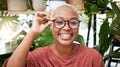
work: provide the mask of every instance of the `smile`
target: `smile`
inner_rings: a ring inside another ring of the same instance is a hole
[[[60,36],[61,39],[67,40],[71,38],[72,34],[67,33],[64,33],[60,34]]]

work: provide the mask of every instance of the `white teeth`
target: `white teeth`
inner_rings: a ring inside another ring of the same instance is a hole
[[[62,34],[60,35],[62,39],[69,39],[71,36],[71,34]]]
[[[68,37],[71,35],[69,34],[61,34],[61,36]]]

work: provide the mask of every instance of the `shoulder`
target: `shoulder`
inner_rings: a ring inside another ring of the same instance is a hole
[[[96,50],[92,48],[84,46],[85,45],[81,45],[79,49],[79,55],[83,58],[88,59],[92,61],[97,62],[98,61],[99,62],[103,62],[103,59],[100,53]]]
[[[84,46],[85,45],[81,45],[79,49],[81,53],[83,53],[85,55],[89,56],[90,58],[90,56],[94,58],[95,57],[102,57],[100,53],[96,50],[92,48]]]
[[[31,65],[40,65],[38,64],[40,63],[46,58],[48,50],[49,49],[47,45],[46,47],[40,47],[32,51],[30,51],[27,57],[27,65],[31,66],[32,67]],[[38,66],[34,66],[36,67]]]
[[[27,62],[33,62],[31,63],[38,61],[36,60],[41,60],[41,59],[46,57],[48,52],[48,46],[44,47],[40,47],[34,50],[29,52],[27,58]]]
[[[81,55],[82,58],[87,62],[88,61],[88,62],[91,62],[93,66],[93,67],[104,67],[104,62],[103,62],[103,59],[100,53],[96,50],[95,49],[81,45],[79,49],[79,55]],[[96,62],[98,62],[96,63]],[[82,54],[82,55],[81,54]]]
[[[37,48],[34,50],[29,52],[29,55],[36,56],[42,56],[46,54],[47,51],[48,53],[48,46],[44,47],[41,47]]]

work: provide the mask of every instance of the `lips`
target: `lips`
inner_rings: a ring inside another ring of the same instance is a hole
[[[67,40],[71,38],[72,34],[67,33],[64,33],[60,34],[60,36],[61,39]]]

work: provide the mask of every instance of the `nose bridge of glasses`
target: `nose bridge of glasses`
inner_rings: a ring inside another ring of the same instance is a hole
[[[68,26],[70,21],[68,20],[64,20],[64,23],[65,25],[68,24]]]
[[[64,20],[64,27],[62,28],[69,28],[70,29],[71,28],[69,24],[69,20]]]

